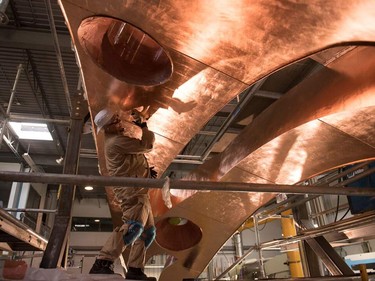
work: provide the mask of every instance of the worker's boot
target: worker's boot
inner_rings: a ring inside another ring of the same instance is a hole
[[[91,274],[114,274],[113,267],[113,262],[108,260],[98,259],[97,258],[91,269],[89,272]]]
[[[154,277],[147,277],[146,273],[145,275],[141,268],[139,268],[129,267],[127,272],[126,275],[126,279],[133,280],[143,280],[152,281],[156,281],[158,280]]]

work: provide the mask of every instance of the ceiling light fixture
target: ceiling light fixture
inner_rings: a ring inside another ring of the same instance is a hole
[[[62,165],[62,164],[64,160],[65,159],[61,156],[60,158],[56,159],[56,163],[60,165]]]
[[[85,188],[84,189],[88,191],[94,190],[93,189],[93,187],[91,186],[85,186]]]
[[[41,140],[45,140],[52,141],[53,139],[46,124],[44,123],[39,123],[17,122],[9,122],[9,124],[14,132],[16,133],[19,138],[20,139]]]

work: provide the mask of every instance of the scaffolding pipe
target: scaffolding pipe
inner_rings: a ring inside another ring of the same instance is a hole
[[[11,91],[11,95],[9,100],[6,112],[6,115],[2,125],[0,136],[0,149],[1,147],[4,134],[4,131],[7,125],[13,101],[15,96],[16,90],[21,73],[23,69],[23,65],[19,63],[16,76],[13,86],[13,87]]]
[[[255,246],[257,250],[259,260],[258,258],[258,260],[260,277],[261,279],[266,278],[265,268],[264,263],[262,251],[262,248],[260,247],[261,243],[260,235],[259,230],[258,218],[258,214],[254,214],[254,224],[255,242]]]
[[[12,212],[28,212],[45,213],[56,213],[56,210],[42,209],[25,208],[4,208],[5,211]]]
[[[266,184],[253,183],[233,182],[190,181],[176,180],[170,180],[170,189],[204,190],[244,192],[276,192],[296,194],[329,194],[359,196],[375,196],[375,188],[357,188],[353,187],[347,188],[343,187],[319,186],[302,186],[288,185]],[[102,186],[119,186],[141,188],[162,188],[165,182],[165,179],[147,179],[139,178],[119,177],[101,176],[85,175],[42,173],[28,173],[4,171],[0,171],[0,180],[7,181],[14,181],[12,180],[27,182],[48,183],[72,184]]]
[[[267,242],[262,243],[259,247],[263,249],[272,247],[281,246],[320,236],[336,231],[339,232],[350,228],[354,228],[369,225],[374,223],[375,215],[375,211],[371,211],[348,219],[317,228],[307,230],[303,232],[303,234],[281,240],[275,240]]]
[[[360,188],[352,187],[348,188],[342,187],[320,186],[302,186],[288,185],[266,184],[253,183],[233,182],[192,181],[178,180],[170,180],[170,189],[181,189],[203,191],[220,191],[243,192],[262,192],[279,193],[302,194],[330,194],[356,196],[375,196],[375,188]],[[31,173],[4,171],[0,171],[0,180],[5,181],[32,182],[50,184],[66,184],[81,185],[104,186],[133,187],[131,188],[155,188],[162,189],[165,183],[165,179],[150,179],[122,177],[99,176],[89,175],[60,174],[46,173]]]
[[[214,279],[216,281],[216,280],[220,280],[227,274],[232,270],[239,264],[247,258],[255,249],[255,247],[251,247],[246,253],[237,260],[229,267],[227,269]]]
[[[72,106],[67,80],[64,68],[63,61],[57,34],[53,13],[50,0],[45,0],[45,3],[47,7],[47,12],[51,30],[53,38],[56,55],[58,63],[64,91],[65,96],[68,106],[69,113],[71,114]]]
[[[237,259],[243,256],[243,249],[241,233],[239,232],[238,232],[234,234],[234,238],[235,254]]]
[[[296,196],[291,197],[279,203],[264,208],[259,211],[259,215],[263,214],[267,211],[271,211],[263,218],[267,218],[273,214],[277,214],[287,210],[298,206],[314,199],[320,195],[313,195],[315,196],[306,197],[302,199],[297,200]],[[363,172],[351,178],[341,182],[331,187],[335,188],[338,187],[342,187],[346,185],[354,182],[358,180],[375,172],[375,167],[366,170]],[[338,178],[345,176],[350,173],[372,162],[368,161],[360,164],[347,170],[346,169],[346,173],[340,173],[338,177],[337,176],[324,183],[328,185]],[[307,185],[311,187],[318,186],[322,186],[325,184],[321,182],[317,182],[316,184],[312,185]],[[291,203],[294,199],[298,202]],[[299,185],[295,185],[299,187]]]
[[[326,183],[331,183],[335,180],[342,178],[350,173],[351,173],[370,164],[373,161],[365,161],[367,162],[359,163],[359,164],[352,167],[336,174],[337,175],[329,176],[326,180],[325,177],[319,180],[319,182],[315,185],[318,185]]]
[[[68,125],[70,124],[70,120],[60,119],[44,118],[29,116],[24,116],[20,115],[10,114],[9,119],[10,121],[21,122],[32,122],[30,123],[38,122],[55,123],[64,125]]]

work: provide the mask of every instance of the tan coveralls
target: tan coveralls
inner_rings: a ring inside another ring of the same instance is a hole
[[[141,140],[125,136],[121,134],[105,134],[105,147],[106,165],[110,176],[138,177],[149,178],[150,174],[149,165],[144,153],[149,152],[152,148],[155,138],[154,133],[150,131],[146,127],[142,129],[142,136]],[[118,188],[114,187],[114,192],[117,199],[121,203],[122,219],[125,223],[120,227],[116,227],[101,250],[99,254],[98,258],[113,261],[119,257],[125,249],[123,235],[127,233],[128,227],[127,221],[135,221],[139,222],[143,225],[145,230],[154,225],[154,220],[150,204],[148,193],[148,189],[142,188]],[[128,262],[128,267],[143,268],[144,267],[146,251],[144,241],[138,238],[134,243],[131,249]]]

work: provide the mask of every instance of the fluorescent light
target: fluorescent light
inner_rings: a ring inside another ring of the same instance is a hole
[[[94,222],[100,222],[100,219],[95,219]]]
[[[40,123],[13,122],[9,122],[9,124],[20,139],[42,140],[45,140],[52,141],[53,139],[50,133],[46,124]]]
[[[84,189],[88,191],[94,190],[93,189],[93,187],[91,186],[85,186],[85,188]]]

